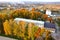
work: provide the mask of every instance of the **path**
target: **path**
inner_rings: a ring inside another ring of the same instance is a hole
[[[6,37],[0,36],[0,40],[18,40],[16,39]]]

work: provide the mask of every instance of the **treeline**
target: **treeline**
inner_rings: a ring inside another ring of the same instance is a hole
[[[4,29],[5,33],[5,35],[10,36],[16,36],[16,37],[21,39],[19,40],[53,40],[50,34],[52,33],[44,28],[41,28],[37,26],[33,23],[27,23],[23,21],[19,21],[18,23],[12,20],[13,19],[8,20],[10,21],[6,20],[5,21],[3,24]]]

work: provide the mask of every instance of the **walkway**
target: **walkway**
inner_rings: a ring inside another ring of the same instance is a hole
[[[15,39],[6,37],[0,36],[0,40],[17,40]]]

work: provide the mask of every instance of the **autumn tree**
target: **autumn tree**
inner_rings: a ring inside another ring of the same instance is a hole
[[[19,29],[20,29],[19,33],[18,33],[20,37],[24,38],[25,35],[24,35],[25,34],[25,25],[26,23],[24,21],[21,21],[19,22]],[[20,34],[19,34],[20,33]]]
[[[11,27],[8,20],[6,20],[3,24],[4,29],[5,33],[5,35],[11,35]]]
[[[51,19],[53,18],[49,17],[48,16],[47,21],[51,21],[50,22],[53,20]]]
[[[47,16],[49,15],[43,14],[41,18],[44,20],[45,20],[49,17]]]
[[[33,7],[31,11],[35,11],[35,7],[34,9]]]

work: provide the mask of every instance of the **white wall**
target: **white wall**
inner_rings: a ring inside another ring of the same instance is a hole
[[[39,21],[28,19],[18,18],[13,19],[17,22],[22,21],[26,21],[24,22],[30,23],[30,22],[35,24],[40,27],[44,27],[44,21]]]

